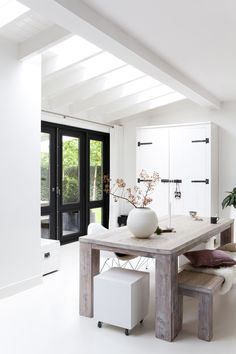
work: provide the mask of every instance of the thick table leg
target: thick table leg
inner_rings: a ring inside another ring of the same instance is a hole
[[[93,276],[99,273],[99,269],[100,251],[92,249],[92,245],[88,243],[82,243],[81,241],[80,246],[80,315],[88,317],[93,317]]]
[[[221,246],[222,246],[228,243],[233,242],[234,242],[234,223],[232,223],[229,228],[222,232],[221,231],[220,238]]]
[[[156,259],[156,308],[155,329],[156,337],[164,340],[171,341],[176,337],[181,327],[180,322],[179,310],[178,303],[178,267],[177,256],[173,255],[158,255]]]

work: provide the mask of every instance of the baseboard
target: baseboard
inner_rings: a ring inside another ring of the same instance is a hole
[[[29,289],[33,287],[41,284],[43,279],[41,274],[34,277],[29,278],[22,281],[10,284],[8,286],[0,288],[0,299],[17,294],[18,293]]]

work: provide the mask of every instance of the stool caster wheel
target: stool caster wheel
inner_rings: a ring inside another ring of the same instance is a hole
[[[140,323],[141,325],[143,322],[143,320],[141,320]]]
[[[98,328],[102,328],[102,322],[100,321],[98,321],[98,325],[97,323]]]
[[[125,329],[125,335],[128,336],[129,336],[129,330],[127,329]]]

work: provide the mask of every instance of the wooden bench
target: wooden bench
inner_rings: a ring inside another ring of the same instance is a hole
[[[208,341],[212,340],[213,334],[213,296],[216,291],[220,288],[224,280],[224,278],[220,276],[216,275],[191,271],[186,271],[184,270],[178,274],[179,292],[179,323],[182,327],[183,315],[183,296],[187,296],[194,297],[198,298],[198,338]]]

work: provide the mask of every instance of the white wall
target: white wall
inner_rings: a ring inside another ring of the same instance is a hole
[[[41,82],[41,65],[38,57],[34,62],[20,63],[17,59],[17,46],[0,39],[0,91],[1,95],[0,102],[0,297],[5,296],[24,289],[41,281],[40,240],[40,126]]]
[[[124,176],[129,184],[135,184],[135,162],[136,144],[135,139],[136,131],[135,126],[151,125],[158,125],[186,123],[211,121],[216,123],[219,127],[219,200],[221,202],[225,195],[225,191],[231,191],[236,185],[236,161],[235,157],[236,147],[236,101],[225,103],[220,110],[208,110],[186,100],[151,111],[145,114],[137,116],[125,124],[124,129],[124,145],[126,153],[124,155]],[[221,215],[230,216],[234,214],[229,207],[220,213]]]

